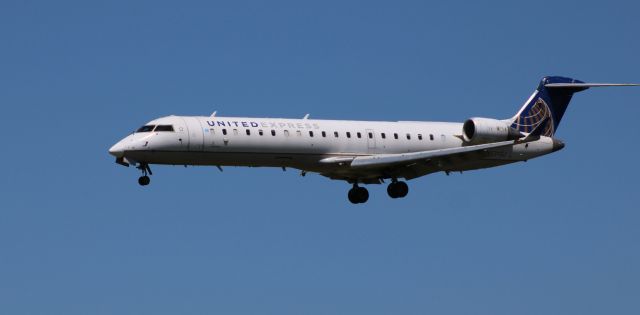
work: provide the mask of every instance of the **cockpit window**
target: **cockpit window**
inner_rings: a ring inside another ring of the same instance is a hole
[[[161,132],[165,131],[172,132],[174,131],[174,129],[172,125],[158,125],[155,129],[154,131],[157,132]]]
[[[153,129],[157,126],[153,125],[146,125],[141,127],[135,132],[149,132],[153,131]]]

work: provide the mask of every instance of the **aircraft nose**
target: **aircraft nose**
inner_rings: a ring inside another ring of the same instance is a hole
[[[109,154],[110,154],[116,157],[122,157],[124,154],[124,144],[123,146],[122,142],[118,142],[109,149]]]

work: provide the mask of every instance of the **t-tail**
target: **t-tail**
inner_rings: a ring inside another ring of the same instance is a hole
[[[511,119],[512,123],[511,127],[523,133],[532,133],[534,130],[541,135],[550,137],[554,135],[574,93],[580,92],[592,87],[621,86],[639,86],[639,84],[620,84],[598,83],[587,83],[570,78],[557,76],[549,76],[543,78],[535,91],[515,116]]]

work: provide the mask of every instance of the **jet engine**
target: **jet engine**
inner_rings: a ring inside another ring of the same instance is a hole
[[[471,143],[481,143],[494,142],[519,139],[524,136],[517,130],[511,127],[509,122],[494,119],[474,117],[476,118],[471,118],[465,121],[463,125],[463,141]]]

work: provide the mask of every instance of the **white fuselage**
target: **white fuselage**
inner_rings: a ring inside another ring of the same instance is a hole
[[[301,176],[311,171],[332,179],[345,181],[353,185],[346,195],[352,204],[365,203],[369,197],[368,190],[359,184],[381,184],[388,178],[387,193],[391,198],[404,198],[410,189],[405,181],[436,172],[454,172],[493,167],[531,159],[560,150],[565,143],[553,137],[574,93],[593,87],[618,86],[640,86],[636,84],[587,83],[567,77],[548,76],[542,78],[533,94],[513,117],[503,120],[473,116],[462,123],[404,121],[394,122],[330,120],[296,119],[231,117],[177,116],[170,116],[153,120],[113,146],[108,152],[116,158],[116,163],[126,166],[135,165],[142,173],[137,182],[143,186],[150,185],[151,164],[199,165],[264,167],[290,167],[302,170]]]
[[[154,131],[136,132],[123,139],[110,149],[111,154],[132,161],[150,164],[233,166],[293,167],[306,171],[316,172],[332,178],[367,183],[377,183],[380,179],[396,177],[392,174],[350,169],[341,160],[362,156],[426,151],[467,146],[462,139],[462,124],[442,122],[412,122],[408,121],[394,122],[264,118],[183,116],[169,116],[150,121],[147,126],[170,125],[174,131]],[[437,163],[416,168],[415,174],[404,174],[399,176],[409,179],[440,171],[460,171],[490,167],[531,159],[554,151],[553,138],[541,137],[536,141],[483,151],[472,158],[441,160]]]

